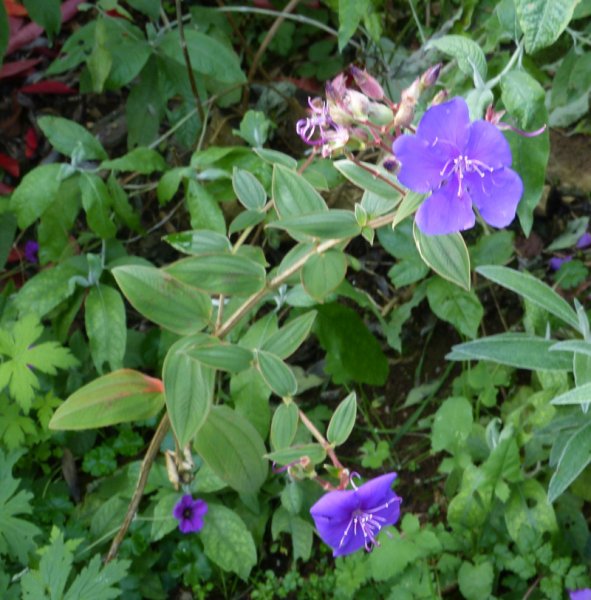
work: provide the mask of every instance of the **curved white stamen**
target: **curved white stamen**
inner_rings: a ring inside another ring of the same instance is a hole
[[[444,165],[439,174],[447,180],[455,173],[458,179],[458,198],[463,194],[463,181],[466,173],[477,173],[481,178],[485,178],[486,172],[490,173],[494,173],[494,168],[477,159],[471,159],[461,154],[454,158],[450,158]]]
[[[388,508],[391,502],[389,501],[381,505],[370,509],[366,511],[359,509],[354,511],[340,541],[338,548],[341,548],[345,543],[352,526],[353,528],[353,534],[357,536],[357,526],[359,528],[364,537],[364,546],[367,551],[371,551],[374,546],[380,546],[377,540],[377,536],[387,519],[375,514],[375,513]]]

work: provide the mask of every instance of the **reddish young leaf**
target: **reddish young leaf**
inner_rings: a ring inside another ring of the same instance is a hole
[[[18,75],[24,75],[33,67],[39,63],[42,59],[38,58],[36,59],[28,59],[5,63],[4,63],[0,69],[0,80]]]
[[[36,132],[33,127],[29,127],[25,134],[25,156],[29,159],[33,157],[36,153],[38,146],[38,137]]]
[[[25,7],[20,4],[14,0],[4,0],[5,8],[8,16],[17,17],[26,16],[28,13]]]
[[[65,95],[77,94],[78,92],[73,88],[62,82],[53,80],[47,80],[24,86],[19,89],[20,92],[26,94],[42,94]]]
[[[2,182],[0,182],[0,196],[3,196],[11,194],[14,188]]]
[[[34,41],[43,33],[44,29],[35,23],[29,23],[10,38],[8,46],[5,55],[8,56],[13,52]],[[66,0],[61,7],[62,23],[70,20],[77,12],[78,6],[84,0]]]
[[[3,153],[0,153],[0,169],[2,169],[12,176],[16,178],[20,177],[20,167],[18,161],[11,157]]]

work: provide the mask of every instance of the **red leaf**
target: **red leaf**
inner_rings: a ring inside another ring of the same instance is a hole
[[[4,0],[5,8],[8,16],[26,16],[28,13],[25,7],[18,3],[13,0]]]
[[[24,75],[24,74],[41,61],[41,58],[35,59],[28,59],[5,63],[4,63],[0,69],[0,79],[8,78],[13,77],[20,74]]]
[[[14,188],[13,187],[3,183],[4,182],[0,182],[0,196],[8,195],[11,194]]]
[[[38,137],[36,132],[33,127],[29,127],[25,134],[25,155],[28,159],[32,158],[35,154],[38,147]]]
[[[77,94],[78,92],[73,88],[62,82],[53,80],[45,80],[47,81],[42,81],[32,84],[24,86],[19,89],[20,92],[26,94],[43,94],[66,95]]]
[[[43,33],[44,29],[35,23],[30,23],[18,31],[15,35],[11,36],[5,55],[7,56],[26,45],[37,39]],[[70,20],[76,13],[78,9],[78,5],[84,0],[66,0],[61,7],[62,23]]]
[[[2,169],[12,176],[16,178],[20,177],[20,167],[18,161],[11,157],[3,153],[0,153],[0,168]]]

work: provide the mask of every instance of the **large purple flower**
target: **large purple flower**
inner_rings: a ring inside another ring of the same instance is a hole
[[[188,533],[197,532],[201,530],[203,526],[203,516],[207,513],[208,509],[207,503],[200,499],[194,500],[191,495],[185,494],[175,506],[173,510],[173,515],[179,522],[179,530],[183,533]]]
[[[569,592],[570,600],[591,600],[591,589],[587,588],[579,590],[574,590]]]
[[[468,108],[463,98],[457,97],[448,102],[432,107],[423,115],[415,135],[403,135],[393,142],[393,151],[401,166],[398,176],[399,182],[417,193],[432,193],[417,210],[416,221],[422,232],[428,235],[448,234],[471,228],[475,223],[474,205],[486,222],[495,227],[506,227],[514,219],[517,206],[523,192],[523,185],[519,175],[510,168],[512,158],[509,144],[499,130],[492,124],[483,120],[470,122]]]
[[[364,547],[368,551],[378,544],[377,535],[383,527],[396,523],[399,518],[401,498],[397,496],[391,488],[392,483],[396,477],[396,473],[390,473],[376,478],[353,490],[330,491],[314,504],[310,511],[320,537],[325,543],[333,548],[333,557],[347,555]]]

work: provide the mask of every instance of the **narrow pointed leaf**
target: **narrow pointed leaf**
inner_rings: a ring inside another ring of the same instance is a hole
[[[275,394],[282,397],[293,396],[297,390],[297,382],[290,368],[277,356],[269,352],[260,350],[256,352],[256,360],[257,368],[265,381]]]

